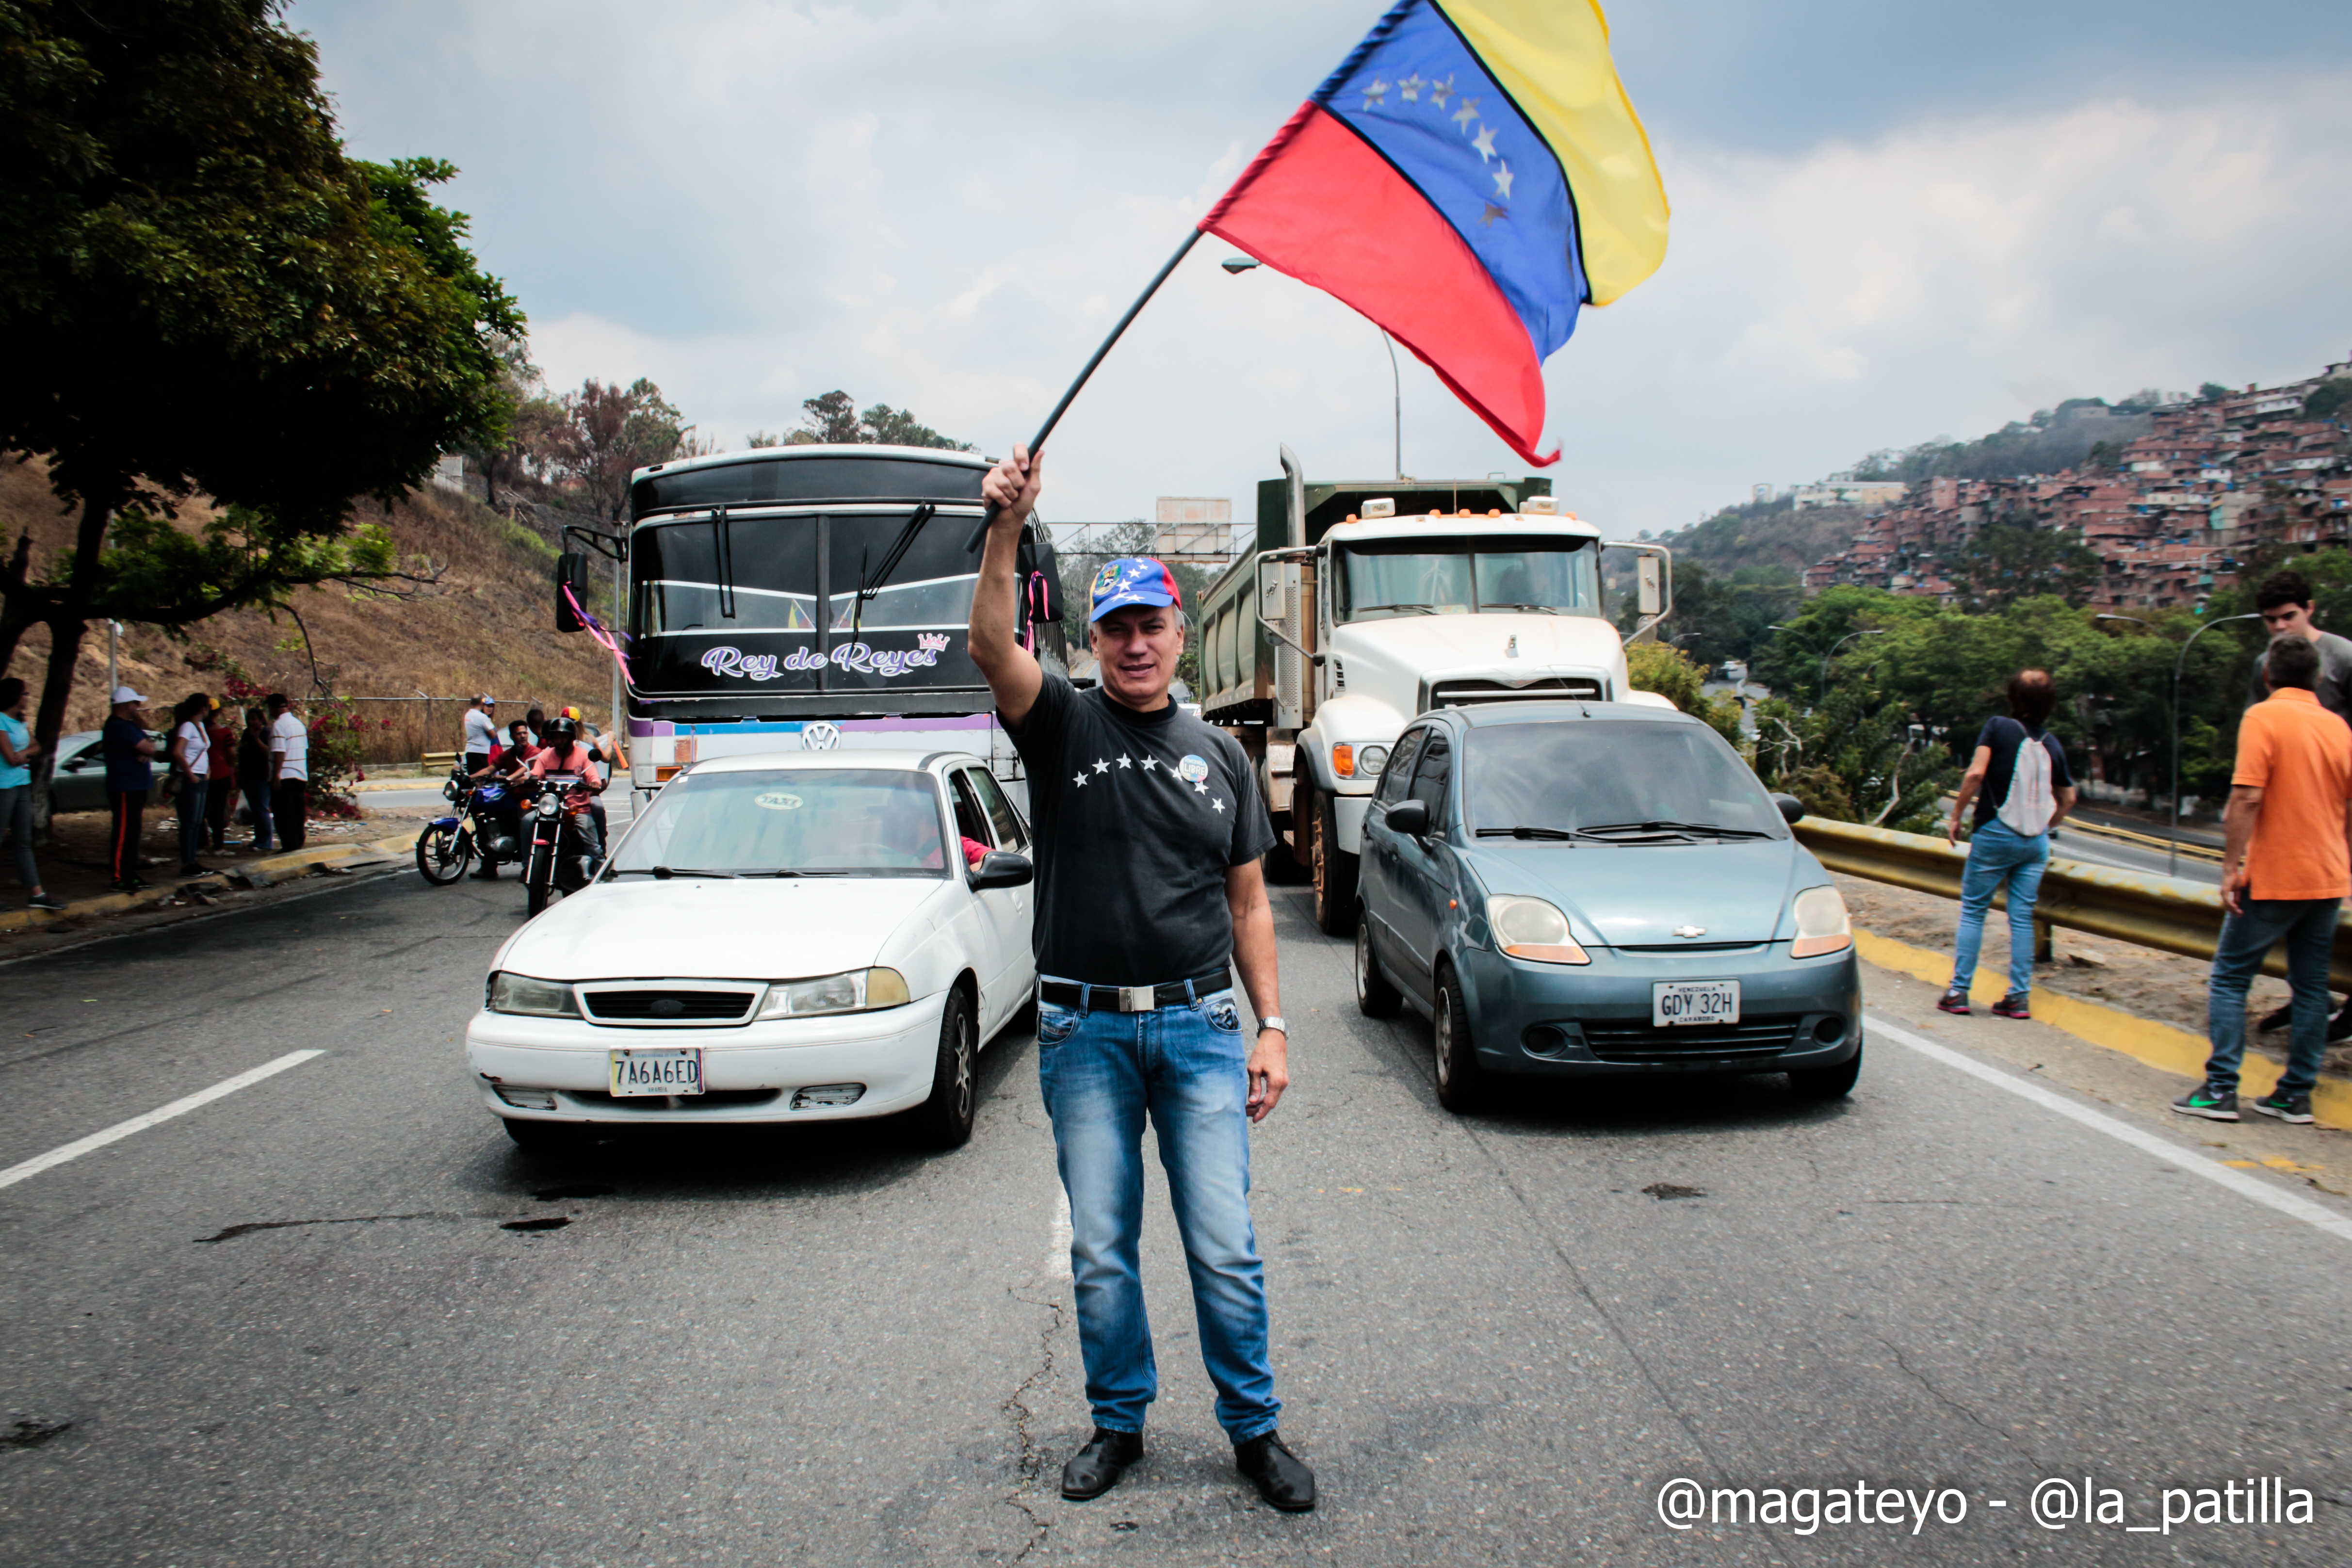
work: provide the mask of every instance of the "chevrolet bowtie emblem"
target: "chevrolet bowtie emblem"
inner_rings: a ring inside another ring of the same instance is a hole
[[[1688,925],[1675,927],[1672,934],[1677,937],[1687,939],[1696,938],[1706,934],[1706,928]]]

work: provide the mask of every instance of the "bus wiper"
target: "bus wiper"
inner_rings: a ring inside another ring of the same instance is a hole
[[[862,611],[865,603],[877,596],[882,586],[899,564],[924,526],[937,511],[936,504],[927,502],[919,506],[895,539],[870,580],[866,575],[862,551],[860,578],[853,614],[852,641],[856,641],[862,632]]]
[[[1360,607],[1355,613],[1361,614],[1378,611],[1413,611],[1425,614],[1434,615],[1438,612],[1432,604],[1416,602],[1394,602]]]
[[[1545,604],[1489,601],[1481,603],[1480,611],[1497,610],[1539,612],[1556,615],[1563,613],[1558,607]]]
[[[720,615],[722,619],[737,619],[737,612],[731,559],[731,526],[728,509],[722,506],[715,510],[713,523]]]
[[[1565,831],[1552,828],[1521,825],[1506,828],[1492,827],[1476,829],[1475,836],[1507,836],[1521,840],[1571,841],[1580,835],[1581,831]]]
[[[1774,836],[1766,831],[1737,829],[1718,824],[1655,820],[1647,821],[1597,825],[1580,831],[1595,834],[1623,831],[1674,832],[1705,834],[1726,838],[1763,839]]]

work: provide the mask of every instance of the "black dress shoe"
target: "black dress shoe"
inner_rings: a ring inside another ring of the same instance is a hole
[[[1064,1466],[1060,1490],[1065,1500],[1082,1500],[1100,1496],[1120,1481],[1126,1469],[1139,1461],[1144,1454],[1141,1435],[1097,1427],[1090,1440]]]
[[[1234,1446],[1235,1460],[1240,1472],[1255,1485],[1262,1497],[1276,1509],[1286,1511],[1307,1511],[1316,1507],[1316,1485],[1312,1469],[1283,1443],[1277,1432],[1270,1432]]]

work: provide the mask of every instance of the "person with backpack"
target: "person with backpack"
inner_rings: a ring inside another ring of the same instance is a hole
[[[2221,895],[2225,913],[2209,980],[2209,1056],[2203,1085],[2171,1103],[2176,1113],[2214,1121],[2237,1122],[2249,984],[2270,950],[2283,942],[2293,996],[2289,1062],[2271,1093],[2253,1102],[2253,1110],[2294,1124],[2313,1123],[2312,1094],[2327,1045],[2330,961],[2341,905],[2352,886],[2352,730],[2324,706],[2315,689],[2324,675],[2323,652],[2309,639],[2291,632],[2274,639],[2265,664],[2269,695],[2241,718],[2228,809]]]
[[[2063,747],[2043,727],[2055,705],[2054,686],[2046,670],[2028,669],[2012,675],[2006,689],[2010,715],[1987,720],[1956,797],[1947,840],[1958,843],[1963,815],[1974,801],[1975,814],[1962,889],[1953,979],[1937,1007],[1948,1013],[1969,1015],[1969,984],[1975,973],[1986,917],[1995,894],[2006,886],[2011,938],[2008,992],[1991,1008],[1996,1017],[2028,1019],[2034,946],[2032,912],[2049,854],[2049,834],[2077,800]]]

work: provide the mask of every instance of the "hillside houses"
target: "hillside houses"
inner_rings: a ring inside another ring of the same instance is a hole
[[[2305,381],[2202,399],[2153,412],[2150,430],[2115,451],[2113,468],[1979,480],[1935,478],[1912,486],[1899,502],[1867,515],[1849,547],[1814,563],[1803,575],[1808,593],[1844,582],[1955,601],[1968,591],[1964,559],[1985,527],[2005,524],[2053,530],[2096,555],[2101,568],[2088,597],[2093,607],[2120,611],[2189,608],[2233,580],[2240,563],[2261,549],[2272,553],[2352,543],[2352,406],[2321,418],[2305,418],[2305,402],[2333,380],[2352,384],[2352,360]]]

